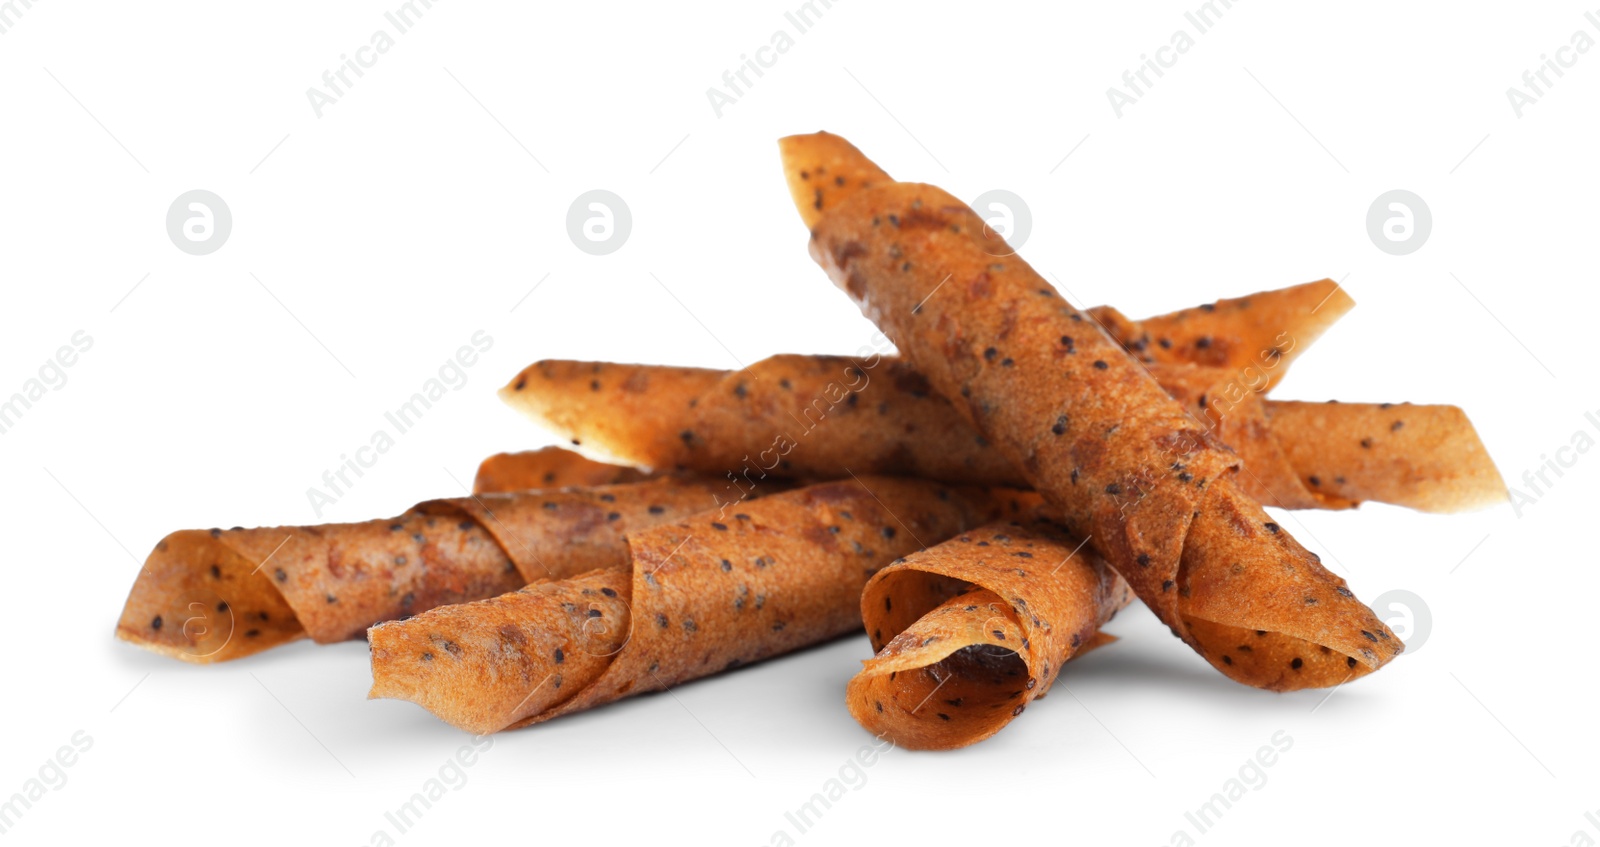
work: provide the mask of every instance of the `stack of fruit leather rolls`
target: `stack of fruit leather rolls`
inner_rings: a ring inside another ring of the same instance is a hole
[[[1382,667],[1404,648],[1398,638],[1332,574],[1236,483],[1240,460],[1156,383],[1143,366],[1019,257],[1006,252],[967,204],[934,186],[880,180],[863,187],[830,181],[832,200],[816,210],[812,193],[802,189],[820,157],[860,156],[842,138],[822,134],[784,138],[780,147],[796,205],[811,227],[811,255],[895,344],[901,353],[1055,508],[1068,530],[1082,535],[1169,628],[1225,675],[1247,685],[1280,690],[1333,686]]]

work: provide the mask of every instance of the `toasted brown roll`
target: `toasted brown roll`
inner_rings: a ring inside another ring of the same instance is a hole
[[[764,659],[860,629],[860,590],[870,576],[892,560],[1007,514],[1031,514],[1040,501],[1030,493],[951,487],[923,481],[870,476],[806,487],[739,505],[736,511],[712,511],[629,535],[629,562],[566,579],[544,582],[494,599],[447,607],[371,629],[373,696],[411,700],[459,728],[481,734],[534,723]]]
[[[496,454],[485,459],[480,465],[475,478],[473,491],[479,494],[637,482],[649,478],[649,474],[635,468],[618,466],[590,460],[575,452],[558,447],[551,446],[535,450]]]
[[[896,358],[778,355],[733,372],[651,365],[546,361],[529,366],[500,393],[507,402],[559,436],[583,440],[588,447],[630,463],[723,478],[729,498],[767,476],[844,477],[850,472],[898,474],[969,484],[1024,486],[1024,476],[920,375]],[[1371,423],[1362,404],[1318,405],[1318,418],[1296,413],[1271,415],[1283,403],[1262,400],[1258,387],[1226,369],[1153,362],[1147,366],[1163,388],[1240,457],[1244,466],[1236,481],[1247,494],[1270,506],[1340,510],[1369,499],[1441,511],[1474,506],[1506,494],[1466,417],[1452,407],[1416,407],[1409,436],[1349,460],[1353,440],[1335,435]],[[630,431],[605,424],[612,406],[629,407]],[[1339,473],[1347,459],[1361,473]]]
[[[811,255],[894,343],[909,362],[1018,469],[1059,513],[1070,532],[1081,533],[1172,631],[1229,677],[1249,685],[1282,690],[1336,685],[1382,666],[1403,649],[1400,641],[1344,584],[1274,521],[1236,483],[1239,460],[1117,343],[1017,256],[997,247],[977,214],[948,192],[925,184],[891,183],[856,189],[824,211],[812,229]],[[787,170],[804,169],[813,137],[793,137],[781,142]],[[1235,660],[1228,651],[1255,631],[1250,661]]]
[[[145,648],[191,662],[208,663],[243,657],[307,635],[322,644],[360,637],[374,622],[406,617],[437,606],[496,596],[533,581],[561,578],[627,561],[624,533],[697,513],[713,506],[723,486],[704,482],[662,480],[627,484],[426,501],[394,519],[314,526],[174,532],[156,545],[131,591],[116,629],[118,637]]]
[[[876,654],[848,684],[846,701],[854,718],[873,734],[912,749],[950,749],[968,745],[993,735],[1049,691],[1065,662],[1112,639],[1098,629],[1133,598],[1128,585],[1089,548],[1045,519],[993,523],[919,552],[878,572],[862,593],[861,611]]]

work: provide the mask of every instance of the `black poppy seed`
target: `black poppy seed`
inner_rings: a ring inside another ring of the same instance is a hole
[[[1014,365],[1014,360],[1009,357],[1002,359],[1001,363],[1000,363],[1002,367],[1010,367]]]
[[[1109,368],[1109,365],[1103,360],[1096,360],[1093,364],[1094,368],[1101,370],[1105,370]]]
[[[1353,593],[1346,587],[1341,586],[1336,588],[1336,592],[1346,597],[1354,597]]]
[[[551,501],[547,501],[542,504],[544,509],[549,510],[555,510],[559,508],[559,504],[555,502]]]
[[[338,602],[338,598],[330,593],[325,595],[326,602],[329,604],[333,604]]]
[[[423,534],[419,533],[413,533],[412,538],[415,542],[420,544],[425,543],[426,540]]]
[[[1354,657],[1347,657],[1347,667],[1352,668],[1356,667],[1357,661]]]
[[[1013,711],[1012,714],[1013,717],[1020,716],[1026,708],[1025,704],[1018,705]]]
[[[1308,477],[1308,482],[1311,486],[1315,487],[1320,486],[1320,480],[1318,476],[1313,475],[1313,476]]]
[[[1170,349],[1172,345],[1171,340],[1164,338],[1159,338],[1157,342],[1159,346],[1163,349]]]
[[[1140,554],[1135,561],[1142,567],[1148,567],[1150,563],[1150,558],[1149,554]]]
[[[1280,532],[1280,526],[1274,522],[1268,522],[1263,525],[1270,533],[1277,534]]]
[[[727,525],[719,522],[712,522],[711,527],[719,531],[727,531],[728,528]]]
[[[1163,592],[1172,590],[1171,589],[1175,586],[1175,582],[1172,580],[1165,580],[1162,585]]]
[[[1360,443],[1360,446],[1365,449],[1370,449],[1373,443],[1371,438],[1363,438]]]
[[[999,351],[995,347],[991,346],[984,350],[983,355],[986,360],[993,361],[997,356]]]
[[[878,701],[875,701],[875,707],[877,712],[881,713],[884,711],[882,703]]]
[[[669,624],[667,616],[662,613],[657,613],[656,620],[659,628],[667,628]]]
[[[1061,436],[1067,431],[1068,419],[1067,415],[1059,415],[1051,429],[1051,431],[1054,435]]]
[[[251,629],[246,631],[245,636],[249,638],[253,638],[260,635],[260,629]]]
[[[600,589],[602,594],[608,597],[617,597],[617,592],[613,589],[609,587],[603,587]]]
[[[998,640],[1006,640],[1004,632],[1001,630],[993,630],[992,633]]]
[[[1303,664],[1303,660],[1301,658],[1297,657],[1291,661],[1290,665],[1292,669],[1298,670],[1302,668]]]
[[[664,513],[665,510],[663,506],[657,505],[652,505],[647,508],[649,513],[658,515]]]
[[[1117,483],[1111,483],[1106,485],[1104,490],[1108,494],[1116,495],[1121,493],[1121,486]]]
[[[691,618],[685,618],[681,625],[685,632],[697,632],[697,625]]]
[[[159,630],[163,628],[163,619],[159,614],[153,618],[151,625],[152,629]]]
[[[1071,481],[1074,485],[1078,482],[1079,476],[1079,468],[1074,468],[1071,473]]]
[[[1231,656],[1225,654],[1222,658],[1224,663],[1231,666],[1233,663]]]
[[[1203,336],[1195,339],[1194,346],[1198,349],[1205,349],[1210,347],[1211,340],[1208,336]]]
[[[941,719],[947,721],[951,720],[950,715],[943,713],[937,713],[937,716]]]
[[[1391,432],[1400,430],[1404,425],[1404,421],[1398,420],[1392,423],[1390,428]]]
[[[219,612],[227,612],[229,609],[228,603],[226,601],[222,601],[217,604],[216,609]]]
[[[277,568],[274,572],[275,579],[279,582],[286,582],[288,576],[282,568]]]
[[[1375,642],[1379,639],[1372,633],[1365,630],[1361,630],[1361,634],[1370,641]]]
[[[732,562],[728,559],[725,558],[721,560],[721,568],[724,572],[728,572],[732,570]]]
[[[1026,558],[1030,559],[1033,558],[1033,554],[1031,552],[1023,551],[1016,551],[1012,555],[1019,558]]]

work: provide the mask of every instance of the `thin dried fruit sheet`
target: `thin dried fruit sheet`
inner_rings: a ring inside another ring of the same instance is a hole
[[[714,503],[721,486],[700,482],[661,480],[628,484],[426,501],[396,518],[346,524],[248,529],[178,531],[158,542],[132,588],[117,627],[117,636],[147,649],[191,662],[208,663],[243,657],[307,635],[321,644],[361,637],[372,623],[409,616],[433,607],[495,596],[536,580],[557,579],[627,560],[623,533],[698,513]]]
[[[851,473],[887,473],[982,485],[1027,485],[1022,473],[904,361],[889,357],[777,355],[735,371],[597,362],[545,361],[529,366],[501,392],[506,401],[555,433],[631,463],[726,479],[726,498],[769,476],[843,477]],[[1296,509],[1340,509],[1371,499],[1435,511],[1481,505],[1505,497],[1505,489],[1464,414],[1450,406],[1404,406],[1407,430],[1401,437],[1385,419],[1380,448],[1353,455],[1358,440],[1340,434],[1373,425],[1370,404],[1330,404],[1309,415],[1298,404],[1267,400],[1233,372],[1220,368],[1156,362],[1146,367],[1195,420],[1237,453],[1244,466],[1236,481],[1246,493],[1267,505]],[[627,407],[626,430],[611,420],[613,408]]]
[[[992,523],[910,556],[877,573],[863,591],[861,609],[875,654],[848,684],[846,701],[854,718],[873,734],[910,749],[954,749],[988,738],[1022,714],[1029,703],[1046,695],[1066,662],[1112,639],[1098,630],[1133,597],[1128,585],[1091,549],[1046,519]]]

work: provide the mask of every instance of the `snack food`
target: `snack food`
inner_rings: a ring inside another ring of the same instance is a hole
[[[1008,514],[1028,514],[1040,501],[1030,493],[944,486],[918,480],[866,477],[805,487],[742,504],[735,513],[710,512],[630,534],[628,563],[540,584],[492,599],[442,608],[370,630],[374,684],[370,696],[411,700],[455,726],[480,734],[537,722],[751,663],[860,629],[860,589],[877,569],[924,546]]]
[[[1065,662],[1114,639],[1098,629],[1133,598],[1128,585],[1090,549],[1049,521],[1038,519],[993,523],[916,553],[883,569],[868,582],[861,599],[861,611],[875,654],[848,684],[846,700],[853,717],[873,734],[910,749],[950,749],[975,743],[997,732],[1050,690]]]
[[[778,355],[736,371],[590,362],[542,361],[523,369],[500,393],[506,402],[552,432],[629,464],[696,473],[725,481],[724,499],[737,499],[741,490],[764,478],[793,475],[842,478],[850,472],[898,474],[972,484],[1021,486],[1027,483],[1005,457],[906,363],[894,358]],[[1226,369],[1153,362],[1147,366],[1163,387],[1240,456],[1245,466],[1236,481],[1255,499],[1280,508],[1346,508],[1368,499],[1432,511],[1456,510],[1505,501],[1505,487],[1464,414],[1454,407],[1401,405],[1392,418],[1373,418],[1385,408],[1376,404],[1305,404],[1268,401]],[[1380,449],[1360,449],[1366,431],[1375,432]],[[631,410],[626,417],[607,413],[621,402]],[[1392,424],[1403,417],[1403,436]]]
[[[635,468],[618,466],[589,460],[578,453],[559,447],[551,446],[536,450],[494,454],[481,462],[474,481],[473,493],[500,493],[527,490],[603,485],[642,481],[651,475]]]
[[[409,616],[433,607],[499,595],[535,580],[557,579],[626,561],[623,533],[708,509],[721,485],[683,480],[659,480],[617,485],[424,501],[396,518],[347,524],[249,529],[178,531],[158,542],[130,592],[117,627],[117,636],[147,649],[191,662],[208,663],[240,658],[308,635],[320,644],[358,638],[375,622]]]
[[[998,248],[979,216],[958,199],[933,186],[875,180],[870,187],[833,185],[824,213],[813,216],[810,193],[793,192],[803,218],[813,219],[811,255],[897,346],[903,356],[1030,480],[1073,532],[1083,534],[1171,630],[1228,677],[1249,685],[1280,690],[1337,685],[1383,666],[1403,649],[1400,640],[1330,572],[1234,483],[1238,460],[1159,386],[1146,370],[1018,257]],[[839,145],[826,135],[789,137],[780,142],[787,174],[817,172],[811,153],[825,141],[832,159]]]

